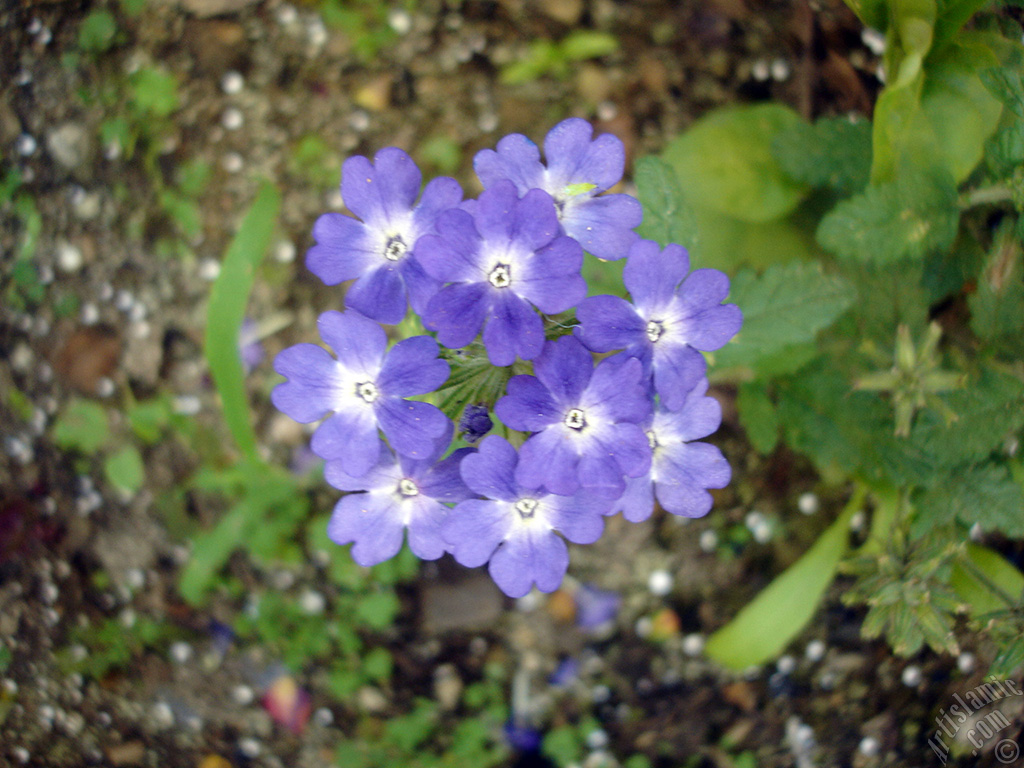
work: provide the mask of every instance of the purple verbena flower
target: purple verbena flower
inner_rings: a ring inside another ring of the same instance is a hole
[[[350,553],[358,565],[371,566],[391,558],[400,550],[406,528],[411,551],[422,560],[438,559],[446,550],[439,528],[451,510],[444,504],[458,502],[473,496],[458,473],[461,460],[475,449],[465,448],[456,451],[442,461],[436,461],[448,447],[451,431],[444,438],[437,440],[434,451],[420,459],[396,456],[386,446],[382,446],[378,463],[364,477],[353,477],[345,471],[340,461],[328,461],[325,467],[325,477],[332,486],[344,491],[361,491],[343,496],[336,505],[328,526],[328,536],[339,545],[355,542]]]
[[[363,156],[351,157],[343,163],[341,189],[343,202],[359,219],[337,213],[326,213],[315,222],[313,234],[317,242],[307,253],[307,267],[330,286],[355,278],[345,297],[346,305],[379,322],[397,325],[406,316],[407,300],[417,314],[422,314],[430,298],[441,285],[424,272],[416,258],[415,249],[420,236],[433,232],[436,219],[441,212],[457,206],[462,198],[462,190],[454,179],[443,177],[432,180],[425,188],[418,204],[416,200],[422,180],[420,171],[408,154],[396,147],[379,150],[372,163]]]
[[[649,445],[640,424],[649,416],[651,405],[639,361],[621,355],[601,361],[595,369],[591,353],[574,337],[566,336],[545,345],[543,353],[534,361],[535,376],[519,375],[509,379],[507,394],[496,403],[495,413],[502,422],[513,429],[535,433],[522,445],[516,476],[517,482],[528,488],[543,488],[552,493],[571,496],[581,487],[609,498],[617,498],[625,488],[623,476],[636,477],[648,472],[651,458]]]
[[[622,511],[626,520],[633,522],[645,521],[652,513],[656,499],[663,509],[673,514],[688,517],[699,517],[707,514],[712,505],[712,497],[706,490],[726,487],[731,477],[730,466],[718,448],[710,444],[696,441],[713,433],[721,422],[721,408],[717,400],[705,394],[709,385],[703,379],[685,398],[679,411],[658,409],[647,427],[647,434],[653,455],[650,473],[628,481],[626,491],[613,505],[614,512]]]
[[[343,313],[330,310],[319,317],[318,326],[322,339],[337,354],[337,360],[321,347],[307,342],[283,350],[275,359],[275,370],[289,380],[274,387],[271,398],[274,406],[300,423],[309,423],[331,414],[315,431],[311,445],[316,454],[327,460],[339,460],[345,472],[357,478],[367,473],[377,462],[380,453],[379,426],[396,452],[415,459],[432,455],[436,440],[450,428],[450,421],[433,405],[403,398],[434,391],[448,378],[449,364],[439,359],[437,342],[424,335],[403,340],[386,352],[387,338],[382,326],[351,309]]]
[[[688,393],[705,374],[706,363],[700,351],[717,350],[737,333],[742,323],[742,313],[736,305],[721,303],[728,295],[729,281],[725,273],[712,269],[698,269],[688,275],[689,261],[686,249],[672,243],[662,251],[656,242],[640,239],[630,250],[623,274],[624,283],[633,300],[632,304],[619,297],[605,295],[589,297],[581,302],[576,313],[580,324],[574,333],[593,352],[605,352],[621,349],[628,355],[640,359],[665,407],[674,411],[681,407]]]
[[[623,599],[620,594],[614,591],[604,590],[589,584],[581,584],[575,592],[574,597],[576,608],[576,625],[582,629],[599,632],[607,628],[615,621]]]
[[[424,236],[417,245],[417,257],[430,276],[448,284],[429,301],[423,320],[428,328],[436,330],[439,341],[449,348],[461,348],[471,343],[483,325],[483,341],[492,365],[508,366],[518,357],[528,360],[539,355],[544,341],[544,323],[533,307],[545,313],[559,313],[576,304],[586,294],[586,284],[581,276],[582,252],[579,244],[570,237],[560,236],[554,205],[549,195],[541,190],[530,190],[520,199],[512,182],[500,181],[481,194],[471,213],[461,209],[450,210],[437,217],[437,235]]]
[[[501,180],[512,180],[521,196],[532,189],[543,189],[554,198],[563,231],[582,245],[585,250],[602,259],[615,260],[623,257],[638,236],[632,230],[641,223],[643,215],[640,203],[627,194],[601,195],[622,178],[625,162],[625,149],[620,139],[608,133],[592,140],[593,128],[586,120],[571,118],[558,123],[545,137],[544,150],[547,166],[542,163],[538,146],[522,134],[512,134],[500,140],[496,150],[482,150],[474,157],[474,168],[483,186],[488,190]]]
[[[471,404],[465,407],[459,423],[459,430],[466,442],[472,445],[483,437],[494,427],[487,406]]]
[[[482,441],[477,453],[466,456],[459,467],[468,489],[486,498],[465,500],[456,505],[442,525],[442,534],[455,560],[468,567],[477,567],[489,562],[489,571],[496,584],[510,597],[523,597],[534,585],[542,591],[551,592],[558,588],[568,567],[568,548],[558,532],[574,543],[593,543],[603,531],[603,515],[610,509],[610,502],[582,492],[572,496],[559,496],[523,487],[516,479],[518,457],[515,449],[502,436],[490,435]]]

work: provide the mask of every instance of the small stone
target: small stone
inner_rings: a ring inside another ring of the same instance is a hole
[[[682,643],[682,650],[687,656],[696,657],[702,653],[705,645],[705,639],[700,633],[691,633],[684,637]]]
[[[608,746],[609,742],[609,738],[607,732],[602,729],[598,728],[587,734],[585,741],[587,748],[591,750],[601,750]]]
[[[96,395],[101,398],[106,398],[112,396],[116,390],[116,386],[112,379],[108,377],[102,377],[97,380],[95,391]]]
[[[326,605],[326,600],[323,594],[312,589],[308,589],[300,596],[299,603],[303,611],[309,615],[318,615],[324,612]]]
[[[772,540],[773,530],[771,524],[766,520],[760,520],[752,529],[752,535],[756,542],[760,544],[765,544]]]
[[[919,667],[915,665],[908,665],[903,671],[901,675],[901,680],[904,685],[908,687],[915,687],[919,685],[922,679],[921,671]]]
[[[826,650],[826,645],[823,641],[816,639],[809,642],[808,643],[805,649],[805,657],[808,661],[813,662],[819,661],[824,657]]]
[[[859,510],[852,515],[850,519],[850,528],[853,533],[858,533],[864,529],[866,522],[866,515],[863,510]]]
[[[297,252],[295,244],[289,240],[281,240],[274,246],[273,255],[276,261],[280,263],[290,263],[294,262]]]
[[[213,258],[206,258],[200,261],[198,271],[199,277],[204,280],[211,282],[217,279],[220,273],[221,267],[220,262]]]
[[[169,728],[174,724],[175,720],[173,711],[169,705],[164,701],[160,701],[152,706],[152,714],[155,724],[160,728]]]
[[[463,683],[455,667],[450,664],[443,664],[436,669],[434,675],[434,696],[442,710],[449,711],[456,709],[460,702],[463,689]]]
[[[673,587],[673,579],[667,570],[661,569],[652,572],[648,578],[647,586],[650,592],[657,596],[664,596],[670,593]]]
[[[245,757],[249,759],[254,759],[261,753],[262,747],[259,741],[254,738],[246,737],[239,740],[238,745],[239,752]]]
[[[252,688],[247,685],[241,684],[234,687],[231,692],[231,696],[234,701],[241,706],[245,706],[252,703],[255,698],[255,694]]]
[[[77,123],[66,123],[47,133],[46,141],[47,149],[56,162],[68,170],[74,170],[87,164],[93,153],[91,135],[84,126]]]
[[[880,748],[880,743],[876,738],[869,736],[865,736],[860,742],[858,746],[858,752],[866,757],[874,757],[878,755]]]
[[[328,707],[319,707],[313,714],[313,719],[316,724],[322,727],[327,727],[333,724],[334,720],[334,714]]]
[[[778,82],[782,82],[788,79],[791,74],[791,66],[785,59],[777,58],[770,64],[770,71],[772,79]]]
[[[401,9],[392,9],[388,14],[388,23],[392,30],[400,35],[406,35],[412,28],[412,18],[409,13]]]
[[[16,141],[15,147],[18,154],[24,157],[28,157],[35,153],[37,147],[37,143],[34,137],[26,133],[22,133]]]
[[[242,170],[244,166],[243,158],[236,152],[227,152],[222,159],[222,167],[229,173],[236,173]]]
[[[702,532],[699,538],[699,546],[701,550],[707,553],[711,553],[714,552],[718,544],[718,538],[717,533],[713,530],[709,529]]]
[[[805,515],[813,515],[819,510],[820,504],[818,496],[812,492],[805,492],[799,496],[797,505],[800,512]]]
[[[233,70],[224,74],[221,80],[221,88],[224,93],[230,95],[238,94],[244,88],[244,77],[238,72]]]
[[[770,65],[765,59],[759,59],[754,62],[751,68],[751,75],[755,81],[764,82],[768,80],[770,76]]]
[[[244,116],[240,109],[232,107],[224,111],[221,121],[225,129],[230,130],[238,130],[244,125]]]
[[[283,26],[289,26],[294,24],[298,20],[298,15],[295,7],[289,4],[282,4],[277,10],[276,16],[279,24]]]
[[[171,659],[178,664],[183,664],[190,660],[193,654],[193,649],[189,643],[182,641],[177,641],[171,644],[169,651]]]
[[[776,668],[779,673],[783,675],[789,675],[796,669],[796,661],[792,655],[783,655],[777,662]]]
[[[861,42],[876,56],[881,56],[886,51],[886,42],[884,34],[873,28],[867,27],[861,31]]]
[[[388,706],[388,700],[380,690],[372,686],[362,686],[357,693],[357,701],[360,708],[369,713],[379,713],[385,711]]]
[[[26,764],[30,761],[31,756],[28,750],[20,745],[12,749],[11,753],[13,758],[18,762],[22,764]]]
[[[960,654],[957,659],[957,666],[960,671],[965,674],[968,674],[974,670],[976,665],[976,659],[973,653],[965,651]]]

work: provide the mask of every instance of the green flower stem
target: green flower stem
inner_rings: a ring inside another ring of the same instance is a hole
[[[964,210],[981,205],[990,205],[1011,202],[1013,198],[1013,192],[1008,186],[995,185],[993,186],[972,190],[961,195],[959,201],[959,207]]]

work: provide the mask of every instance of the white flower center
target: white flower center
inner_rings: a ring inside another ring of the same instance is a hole
[[[517,501],[514,506],[515,509],[519,514],[522,519],[529,519],[533,517],[538,503],[537,499],[524,498]]]
[[[420,492],[415,482],[408,478],[404,478],[399,481],[398,489],[399,494],[405,497],[413,497],[419,495]]]
[[[587,425],[584,411],[577,408],[572,408],[566,414],[563,423],[570,428],[579,431],[583,430]]]
[[[646,436],[650,447],[653,452],[658,446],[658,442],[655,434],[653,430],[651,430],[646,432]]]
[[[511,274],[509,264],[498,263],[491,271],[488,276],[488,280],[493,287],[500,288],[506,288],[510,286],[511,282]]]
[[[373,403],[379,396],[379,390],[373,382],[367,381],[365,382],[360,382],[355,385],[355,395],[367,403]]]
[[[645,331],[648,339],[653,343],[658,341],[664,331],[663,324],[659,321],[652,320],[647,323]]]
[[[399,261],[409,250],[408,246],[399,234],[390,237],[385,246],[384,253],[385,259],[389,261]]]

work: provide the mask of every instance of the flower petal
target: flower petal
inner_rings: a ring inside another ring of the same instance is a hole
[[[345,296],[346,305],[375,321],[392,325],[400,323],[406,314],[407,302],[405,287],[399,269],[392,265],[383,264],[377,268],[368,271],[351,286]]]
[[[670,410],[677,410],[682,407],[688,394],[706,372],[706,361],[700,353],[687,345],[669,345],[666,341],[655,346],[653,367],[655,388],[661,399],[662,405]]]
[[[627,255],[639,236],[632,229],[641,223],[643,215],[641,204],[629,195],[615,194],[580,200],[576,205],[570,201],[566,203],[566,211],[562,218],[562,224],[567,234],[577,240],[586,251],[599,258],[606,260],[618,260]]]
[[[561,411],[553,400],[549,391],[536,377],[528,375],[518,375],[511,378],[506,386],[508,394],[497,401],[494,412],[502,422],[513,429],[528,432],[538,431],[561,418]]]
[[[646,324],[631,304],[618,296],[601,295],[585,298],[579,304],[575,313],[580,323],[573,332],[588,349],[600,353],[627,348],[646,341],[645,332]]]
[[[405,397],[433,392],[439,388],[449,376],[450,367],[446,361],[438,358],[438,346],[436,341],[428,336],[422,335],[405,339],[397,343],[386,356],[377,379],[377,383],[381,390],[389,395]]]
[[[474,492],[488,498],[509,502],[514,501],[519,495],[514,476],[517,460],[516,451],[506,439],[497,435],[490,435],[482,441],[477,452],[464,457],[459,466],[460,473],[467,487]]]
[[[448,507],[428,497],[421,496],[405,503],[412,506],[412,511],[408,525],[408,540],[411,551],[418,557],[425,560],[435,560],[442,556],[448,548],[441,534],[441,528],[450,511]]]
[[[559,237],[540,250],[523,271],[525,275],[514,284],[516,292],[528,300],[541,311],[550,314],[562,312],[577,304],[586,295],[587,285],[580,273],[583,255],[582,250],[577,242],[569,237]]]
[[[580,341],[571,336],[565,336],[557,340],[545,344],[543,352],[534,362],[535,375],[549,390],[554,401],[560,406],[577,407],[583,392],[590,382],[593,370],[593,357]]]
[[[336,506],[328,525],[328,536],[336,543],[341,545],[354,542],[351,552],[354,561],[365,568],[380,563],[396,555],[401,548],[404,530],[400,510],[390,494],[361,493],[344,496]]]
[[[356,373],[365,374],[371,379],[376,378],[387,343],[386,333],[378,323],[365,317],[355,310],[349,309],[344,312],[330,311],[322,313],[318,319],[318,330],[322,339],[331,347],[344,367]]]
[[[523,596],[529,592],[534,583],[540,591],[551,592],[558,589],[568,568],[569,558],[567,546],[563,540],[551,531],[530,530],[528,534],[519,535],[506,540],[496,551],[490,561],[489,572],[497,585],[506,595],[516,598]]]
[[[474,169],[484,188],[489,188],[502,179],[508,179],[514,183],[519,193],[523,194],[533,188],[541,188],[544,168],[540,160],[540,151],[536,144],[521,134],[510,134],[499,141],[495,150],[481,150],[474,158]]]
[[[679,245],[669,244],[663,251],[655,241],[639,240],[630,248],[623,274],[624,283],[632,298],[635,305],[646,315],[646,310],[661,309],[669,305],[674,299],[676,288],[686,275],[689,269],[689,259],[687,251]]]
[[[430,455],[435,449],[435,441],[448,427],[449,420],[436,406],[419,401],[405,400],[394,397],[381,397],[374,404],[374,410],[381,428],[392,447],[397,453],[414,458],[420,458]]]
[[[489,308],[488,286],[484,283],[457,283],[443,287],[429,302],[424,320],[426,327],[437,332],[437,339],[448,348],[461,348],[471,343],[478,333]]]
[[[338,383],[338,363],[326,350],[314,344],[304,343],[287,348],[278,354],[274,361],[274,369],[289,380],[276,385],[271,394],[271,401],[276,408],[298,422],[305,423],[316,421],[334,408]]]
[[[515,362],[517,355],[524,360],[531,360],[539,355],[544,345],[544,331],[543,322],[528,302],[508,290],[498,291],[492,303],[491,312],[484,327],[482,339],[491,364],[497,366],[508,366]]]
[[[459,503],[448,515],[442,525],[441,532],[450,552],[459,563],[468,567],[478,567],[489,560],[497,547],[505,538],[512,522],[509,505],[505,502],[499,501],[470,499]]]
[[[402,150],[394,147],[387,147],[376,153],[372,166],[365,157],[357,156],[350,158],[343,163],[341,191],[346,207],[365,221],[374,225],[390,225],[412,209],[420,190],[422,178],[420,171],[410,156]]]
[[[439,216],[436,223],[437,235],[426,235],[419,238],[414,245],[413,255],[430,276],[442,282],[463,282],[479,280],[481,270],[478,265],[481,240],[476,230],[473,217],[461,209],[447,210]]]
[[[380,261],[380,254],[376,252],[376,241],[365,224],[351,217],[338,213],[327,213],[320,216],[314,225],[313,233],[316,243],[306,254],[306,266],[327,285],[335,285],[343,281],[360,277]]]
[[[369,408],[360,408],[336,413],[324,421],[316,430],[311,441],[311,450],[325,460],[339,460],[344,471],[352,477],[362,477],[378,462],[381,444],[372,412]]]
[[[555,125],[545,137],[544,150],[549,176],[554,184],[588,183],[596,185],[598,191],[604,191],[618,182],[622,178],[625,162],[625,152],[623,142],[612,134],[604,134],[592,141],[593,128],[588,121],[578,118],[570,118]]]
[[[577,469],[579,458],[574,446],[563,437],[561,424],[530,436],[520,449],[519,460],[515,475],[516,481],[523,487],[533,489],[544,488],[550,493],[567,496],[575,494],[580,486]]]

